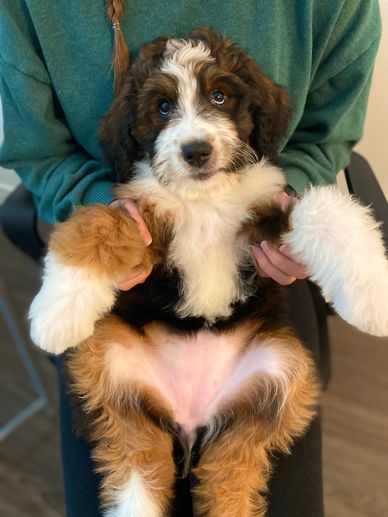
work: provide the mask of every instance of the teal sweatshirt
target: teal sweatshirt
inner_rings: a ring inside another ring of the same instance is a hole
[[[196,26],[209,25],[230,38],[253,57],[269,77],[285,86],[292,98],[294,111],[280,155],[281,164],[285,171],[289,185],[299,193],[309,185],[334,183],[337,172],[348,163],[351,148],[361,137],[372,70],[380,35],[380,20],[378,0],[208,0],[204,1],[170,0],[128,0],[121,30],[134,57],[141,44],[163,34],[185,36]],[[0,11],[0,81],[4,120],[4,140],[0,149],[0,165],[15,169],[36,200],[39,216],[49,222],[63,220],[76,204],[107,203],[112,200],[113,173],[103,160],[97,134],[100,119],[111,103],[113,95],[111,62],[113,39],[113,30],[107,17],[104,0],[2,0]]]

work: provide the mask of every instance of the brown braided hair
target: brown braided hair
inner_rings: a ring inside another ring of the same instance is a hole
[[[117,94],[121,86],[124,76],[130,65],[130,57],[128,48],[126,44],[122,33],[120,24],[124,15],[124,0],[106,0],[107,13],[112,25],[114,32],[114,41],[112,61],[112,66],[114,73],[114,88],[115,94]]]

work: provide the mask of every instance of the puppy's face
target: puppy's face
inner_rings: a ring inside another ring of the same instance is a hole
[[[137,61],[129,72],[121,91],[104,120],[101,129],[101,139],[105,152],[122,181],[130,177],[132,161],[145,158],[150,160],[152,174],[162,184],[172,189],[201,189],[243,170],[244,165],[255,162],[264,155],[274,161],[277,146],[286,129],[289,114],[288,99],[284,90],[262,75],[259,69],[247,55],[241,52],[228,40],[222,38],[210,29],[198,29],[186,39],[160,38],[154,42],[144,46]]]

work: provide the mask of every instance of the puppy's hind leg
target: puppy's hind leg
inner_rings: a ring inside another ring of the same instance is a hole
[[[263,440],[262,432],[254,422],[232,426],[213,442],[209,443],[203,448],[198,466],[193,470],[197,483],[193,488],[194,511],[195,517],[264,517],[266,508],[266,501],[262,494],[266,488],[270,472],[270,464]]]
[[[110,437],[109,442],[105,439],[99,443],[94,451],[93,456],[99,466],[98,470],[103,476],[102,490],[101,494],[105,517],[166,517],[172,500],[175,475],[171,435],[163,431],[143,415],[132,411],[127,417],[128,421],[118,426],[115,435]]]
[[[294,439],[303,433],[313,417],[317,394],[313,363],[298,341],[290,336],[286,335],[287,341],[279,339],[273,346],[278,358],[277,371],[270,374],[262,372],[255,373],[220,413],[221,432],[205,440],[198,465],[192,470],[199,483],[194,487],[194,505],[196,517],[265,517],[266,505],[265,495],[271,470],[270,456],[276,450],[288,452]],[[222,421],[225,427],[222,431]]]
[[[129,352],[139,337],[138,333],[115,316],[109,315],[97,323],[93,336],[68,353],[67,365],[72,383],[71,388],[74,403],[81,411],[78,420],[78,431],[92,446],[92,457],[102,480],[99,492],[100,500],[106,516],[113,517],[165,517],[171,500],[175,478],[175,465],[173,459],[173,441],[174,423],[169,412],[158,399],[130,377],[122,378],[117,366],[126,372],[131,369],[130,358],[127,363],[124,355],[118,355],[115,368],[111,360],[120,345]]]

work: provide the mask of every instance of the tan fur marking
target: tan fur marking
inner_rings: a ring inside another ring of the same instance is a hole
[[[163,212],[163,216],[159,215],[159,217],[156,215],[155,204],[143,199],[138,201],[138,208],[150,231],[152,236],[152,247],[159,260],[165,259],[165,254],[172,237],[173,219],[173,215],[167,211]]]
[[[193,489],[195,516],[200,517],[250,517],[254,515],[261,517],[265,515],[266,502],[260,493],[265,491],[270,472],[270,463],[262,439],[261,432],[257,425],[252,423],[251,425],[235,426],[224,432],[217,441],[205,447],[199,464],[193,471],[199,482]]]
[[[118,199],[130,199],[136,201],[139,210],[152,236],[152,244],[150,247],[154,254],[154,263],[162,261],[165,257],[165,253],[171,240],[174,223],[174,215],[171,211],[166,210],[162,213],[156,211],[155,202],[152,202],[142,196],[138,189],[132,189],[130,184],[125,184],[115,188],[115,194]]]
[[[98,465],[97,472],[104,476],[101,493],[102,502],[104,507],[110,506],[116,502],[118,493],[129,480],[133,471],[140,475],[145,486],[163,512],[167,510],[173,495],[173,488],[175,473],[175,468],[173,460],[172,441],[171,436],[157,427],[149,418],[135,410],[128,412],[123,419],[109,408],[105,408],[103,415],[95,424],[104,430],[104,434],[100,433],[101,439],[95,436],[96,446],[93,452],[93,458]]]
[[[265,517],[267,504],[264,496],[271,471],[270,455],[276,450],[281,450],[286,453],[290,453],[290,447],[294,439],[302,434],[312,419],[317,398],[317,386],[312,359],[299,342],[285,329],[272,336],[278,338],[286,338],[287,349],[294,354],[293,363],[294,368],[288,395],[282,391],[282,385],[279,383],[277,396],[272,398],[265,393],[266,389],[273,387],[276,381],[268,376],[259,375],[256,381],[257,385],[262,384],[261,392],[263,404],[262,408],[258,407],[252,412],[252,402],[255,385],[251,383],[241,390],[225,408],[227,412],[235,415],[235,419],[226,431],[203,447],[199,464],[193,471],[199,482],[193,490],[195,515],[205,517],[240,517]],[[221,413],[220,424],[223,420]]]
[[[154,260],[151,250],[147,248],[139,232],[136,222],[128,216],[125,210],[119,207],[110,207],[102,205],[80,206],[67,221],[59,224],[53,232],[50,242],[50,248],[54,253],[64,264],[88,269],[97,275],[106,275],[111,278],[119,279],[127,274],[131,270],[143,268],[150,268]]]
[[[74,395],[82,399],[86,414],[92,415],[93,421],[88,431],[88,437],[94,445],[93,458],[97,465],[97,472],[103,475],[101,498],[103,507],[109,507],[116,504],[119,493],[129,481],[132,471],[141,476],[143,484],[150,493],[162,512],[167,510],[171,499],[175,473],[171,436],[157,426],[133,404],[124,405],[125,398],[135,401],[137,396],[110,385],[105,360],[106,349],[113,340],[130,346],[131,339],[139,339],[138,334],[114,316],[109,316],[97,323],[95,334],[81,345],[70,357],[68,365],[73,381],[72,390]]]
[[[224,405],[216,419],[216,427],[224,422],[225,412],[235,415],[221,435],[206,442],[202,449],[200,462],[194,470],[199,482],[194,491],[196,515],[209,517],[265,515],[266,504],[264,496],[271,469],[269,457],[274,450],[289,451],[293,439],[302,434],[313,416],[317,393],[317,387],[312,359],[292,333],[285,328],[276,332],[262,333],[259,339],[270,338],[279,344],[280,352],[289,363],[286,380],[272,378],[261,373],[236,393],[230,401]],[[115,342],[130,347],[134,340],[147,346],[149,336],[158,332],[158,324],[152,324],[142,335],[112,315],[97,323],[94,336],[86,341],[71,355],[69,366],[75,395],[82,398],[84,409],[94,419],[88,436],[95,445],[94,456],[99,472],[104,475],[102,498],[104,506],[113,505],[118,492],[128,481],[132,471],[138,472],[152,496],[157,498],[160,508],[166,509],[171,499],[175,468],[172,459],[172,438],[136,408],[139,393],[153,401],[158,412],[169,416],[169,412],[156,393],[148,392],[141,386],[121,386],[110,382],[105,355],[110,343]],[[254,347],[254,336],[262,324],[251,320],[238,330],[242,340],[249,338]],[[255,389],[262,385],[258,406],[252,411]]]

